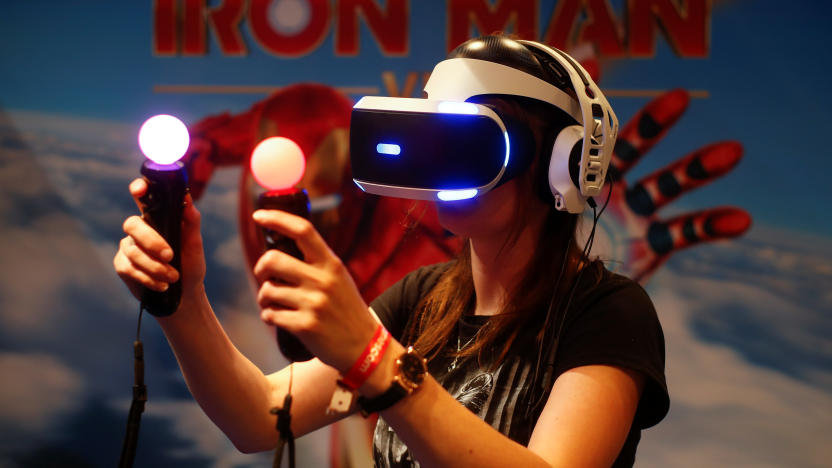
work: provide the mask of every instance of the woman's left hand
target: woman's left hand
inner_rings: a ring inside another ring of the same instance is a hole
[[[258,224],[293,239],[304,256],[303,261],[279,250],[269,250],[260,257],[254,268],[254,274],[260,286],[256,300],[261,309],[261,319],[269,324],[278,326],[297,336],[313,354],[325,363],[345,373],[358,358],[372,337],[378,324],[369,311],[346,267],[331,250],[314,227],[307,219],[277,210],[259,210],[253,213],[253,219]]]

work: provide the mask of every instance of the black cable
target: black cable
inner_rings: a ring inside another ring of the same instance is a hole
[[[585,268],[581,268],[573,282],[560,318],[550,349],[546,354],[548,357],[545,361],[544,383],[542,387],[544,390],[537,399],[530,398],[527,408],[527,413],[541,404],[546,394],[545,389],[549,385],[545,383],[554,369],[555,358],[561,335],[572,300],[579,284]],[[533,385],[537,382],[541,359],[543,355],[543,348],[548,341],[546,337],[551,314],[554,307],[557,288],[564,273],[564,269],[568,255],[568,247],[555,285],[552,298],[549,303],[544,324],[543,336],[538,348],[538,354],[532,379]],[[614,183],[614,178],[608,177],[609,185],[608,195],[600,211],[596,211],[596,204],[592,198],[588,199],[593,210],[593,225],[583,248],[581,260],[588,258],[592,248],[597,227],[598,221],[610,202]]]
[[[563,276],[568,259],[568,250],[569,246],[567,242],[566,251],[563,256],[563,260],[561,266],[560,271],[553,286],[553,291],[543,323],[543,336],[542,336],[538,346],[538,356],[532,376],[532,381],[533,383],[537,382],[541,360],[540,358],[544,352],[544,347],[547,342],[546,337],[546,332],[549,328],[549,323],[555,303],[557,290]]]
[[[134,354],[134,375],[133,396],[129,411],[119,464],[119,468],[128,468],[132,467],[135,456],[137,445],[141,419],[141,415],[144,411],[147,398],[147,388],[144,382],[144,374],[143,345],[140,339],[141,321],[144,308],[142,304],[140,304],[136,335],[136,339],[133,344]]]
[[[556,326],[556,330],[548,352],[546,352],[545,367],[542,389],[548,388],[548,381],[553,371],[555,358],[559,344],[560,338],[574,294],[581,280],[585,268],[582,268],[578,273],[573,281],[567,296],[567,300]],[[540,361],[544,354],[543,347],[550,341],[545,339],[548,329],[549,315],[553,309],[551,306],[555,301],[554,296],[550,302],[550,308],[547,312],[547,317],[545,321],[544,335],[539,347],[539,352],[535,369],[535,379],[537,375],[540,365]],[[593,208],[593,227],[582,251],[582,258],[586,258],[587,252],[591,247],[594,235],[597,218],[595,214],[595,208]],[[531,402],[527,407],[529,411],[539,406],[543,401],[546,394],[545,390],[541,392],[534,403]],[[563,256],[568,257],[568,253]],[[553,294],[557,292],[556,288]]]
[[[599,219],[607,207],[611,198],[614,181],[610,178],[610,185],[607,198],[600,211],[596,211],[596,207],[593,202],[593,225],[583,250],[582,255],[582,259],[588,259],[588,257],[593,245]],[[578,274],[570,292],[564,311],[564,316],[560,323],[556,336],[556,342],[559,341],[560,335],[573,297],[585,268],[582,268]],[[554,365],[554,360],[549,364]]]
[[[274,452],[273,463],[273,468],[279,468],[282,458],[284,447],[288,442],[289,452],[289,468],[295,468],[295,439],[291,429],[291,412],[292,396],[293,370],[293,363],[289,364],[289,379],[288,390],[281,408],[276,407],[271,409],[269,413],[277,415],[276,428],[279,434],[279,440]]]

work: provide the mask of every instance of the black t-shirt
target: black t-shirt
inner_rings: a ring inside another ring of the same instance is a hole
[[[628,437],[613,467],[633,466],[641,430],[659,422],[668,411],[669,401],[664,374],[665,351],[663,333],[652,303],[643,289],[636,283],[624,277],[605,271],[601,282],[578,295],[565,318],[555,356],[553,374],[543,392],[535,392],[533,376],[540,363],[538,347],[525,345],[534,341],[531,337],[534,331],[512,348],[504,359],[495,366],[496,355],[465,359],[437,358],[429,363],[430,374],[452,395],[466,407],[503,434],[523,445],[527,445],[543,405],[533,403],[547,397],[552,383],[557,376],[572,368],[588,365],[612,365],[639,371],[645,376],[645,387]],[[421,268],[407,275],[372,302],[371,306],[394,337],[400,340],[421,299],[427,294],[451,263],[444,263]],[[403,443],[381,417],[374,434],[374,455],[376,466],[384,468],[418,466]],[[456,332],[447,345],[450,350],[464,349],[490,317],[465,315],[460,319]],[[587,282],[582,280],[578,290]]]

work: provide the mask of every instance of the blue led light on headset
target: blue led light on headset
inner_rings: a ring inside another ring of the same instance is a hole
[[[401,154],[401,149],[400,145],[389,143],[378,143],[376,147],[377,153],[392,156],[397,156]]]
[[[510,155],[511,145],[510,146],[509,136],[507,131],[504,131],[503,133],[506,146],[505,154],[505,158],[503,166],[508,167]]]
[[[441,201],[456,201],[473,198],[477,195],[478,191],[477,189],[464,189],[460,190],[445,190],[437,192],[437,198]]]

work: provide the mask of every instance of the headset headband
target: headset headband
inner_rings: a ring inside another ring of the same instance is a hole
[[[531,98],[546,102],[566,112],[577,122],[582,122],[582,108],[573,97],[557,87],[539,78],[514,68],[490,61],[468,58],[451,58],[443,61],[436,65],[424,89],[430,100],[446,100],[465,101],[472,97],[482,95],[511,95]]]
[[[533,41],[519,40],[525,47],[536,49],[557,61],[568,73],[580,107],[581,118],[577,120],[583,124],[584,131],[579,178],[581,194],[587,197],[595,196],[599,194],[604,183],[606,172],[613,150],[618,131],[618,119],[605,97],[583,67],[562,51]]]

